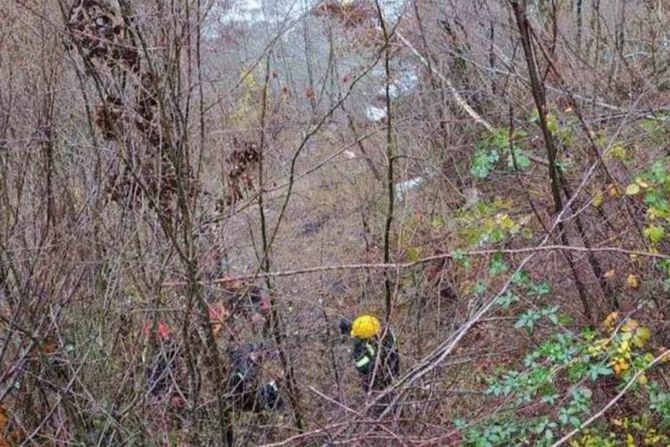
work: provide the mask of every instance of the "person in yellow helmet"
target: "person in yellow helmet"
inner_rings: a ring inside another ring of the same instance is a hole
[[[340,324],[340,329],[343,333],[347,333],[354,339],[353,354],[354,365],[362,379],[363,388],[366,393],[372,390],[382,390],[391,384],[399,374],[399,358],[396,338],[390,329],[384,331],[379,320],[373,315],[364,314],[359,316],[352,322],[343,319]]]

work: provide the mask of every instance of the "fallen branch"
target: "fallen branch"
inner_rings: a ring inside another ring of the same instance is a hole
[[[464,251],[460,251],[430,256],[412,262],[398,263],[363,263],[317,266],[291,270],[237,275],[217,278],[213,280],[200,282],[204,285],[223,284],[256,279],[262,277],[285,277],[332,271],[374,269],[376,270],[405,269],[439,260],[459,258],[466,256],[485,256],[499,253],[504,254],[522,254],[565,250],[574,252],[589,253],[601,253],[605,252],[639,256],[649,258],[670,260],[670,255],[637,250],[631,250],[615,247],[599,247],[591,248],[561,245],[547,245],[535,247],[527,247],[515,249],[495,249]],[[176,287],[186,285],[186,281],[172,281],[163,283],[163,287]]]

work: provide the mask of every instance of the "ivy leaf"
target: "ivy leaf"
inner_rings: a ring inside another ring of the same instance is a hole
[[[592,381],[596,381],[600,376],[609,376],[613,374],[612,369],[607,366],[599,364],[595,364],[590,367],[588,371],[588,376]]]
[[[535,323],[541,318],[541,314],[533,310],[529,310],[521,315],[515,324],[514,327],[518,329],[521,328],[525,328],[528,333],[531,334],[535,327]]]
[[[508,267],[504,261],[502,253],[499,252],[494,254],[489,267],[489,272],[492,277],[494,277],[501,273],[506,271]]]
[[[471,163],[470,173],[475,177],[482,179],[487,178],[493,168],[499,159],[499,155],[498,151],[494,150],[478,149],[475,153]]]
[[[515,169],[515,160],[516,162],[516,166],[520,170],[525,170],[529,168],[532,164],[530,159],[527,154],[523,151],[519,149],[513,148],[511,153],[507,156],[507,164],[509,169]]]
[[[529,292],[532,294],[536,295],[541,296],[549,294],[551,290],[551,286],[548,282],[544,281],[539,284],[529,286]]]
[[[504,309],[508,309],[510,305],[519,301],[519,298],[509,291],[506,292],[506,293],[500,296],[497,300],[497,304],[498,304]]]
[[[526,271],[522,270],[514,273],[511,278],[511,283],[514,285],[518,286],[523,285],[529,282],[530,280],[529,274]]]
[[[485,291],[486,293],[487,288],[486,284],[480,281],[480,282],[475,283],[472,288],[472,293],[478,296],[482,295]]]

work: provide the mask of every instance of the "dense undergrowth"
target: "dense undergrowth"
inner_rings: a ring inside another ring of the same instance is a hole
[[[261,14],[250,2],[65,1],[24,0],[0,4],[0,445],[103,446],[227,445],[570,446],[670,446],[669,320],[670,266],[670,89],[669,3],[665,1],[505,1],[307,2],[299,12],[287,2],[264,2]],[[376,314],[396,333],[402,371],[390,387],[365,394],[352,362],[350,337],[340,334],[339,321],[363,312]],[[248,411],[231,404],[229,385],[235,348],[258,342],[260,380],[277,384],[283,407],[270,411]]]

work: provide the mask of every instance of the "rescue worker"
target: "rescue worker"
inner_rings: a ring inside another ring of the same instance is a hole
[[[362,380],[363,389],[367,393],[372,390],[380,391],[388,387],[399,374],[399,357],[397,349],[397,341],[395,336],[389,328],[383,333],[380,321],[374,316],[365,314],[357,317],[352,323],[344,319],[340,323],[340,329],[343,334],[348,333],[353,339],[353,355],[354,365]]]
[[[264,345],[260,343],[247,343],[229,352],[230,367],[227,388],[231,406],[238,411],[249,411],[257,413],[277,409],[283,405],[276,382],[272,380],[260,386],[261,367],[263,360]]]
[[[176,416],[185,406],[185,402],[179,389],[179,383],[181,383],[182,372],[179,367],[179,359],[177,346],[172,336],[170,327],[164,321],[159,321],[155,328],[155,332],[152,331],[153,327],[153,323],[146,323],[144,327],[144,335],[151,337],[151,342],[153,346],[153,353],[145,374],[148,383],[148,387],[150,395],[161,400],[165,399],[169,402],[169,406]]]

